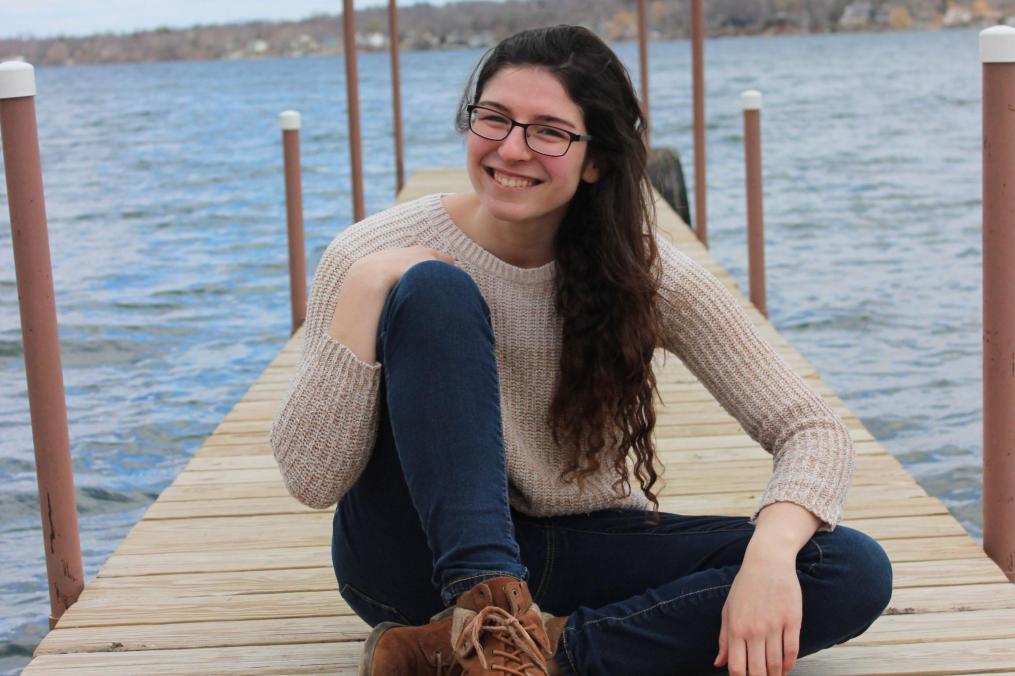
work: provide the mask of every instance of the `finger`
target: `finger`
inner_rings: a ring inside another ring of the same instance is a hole
[[[784,676],[783,671],[783,633],[780,629],[766,638],[766,663],[768,676]]]
[[[729,639],[729,664],[728,671],[730,676],[747,676],[747,652],[746,645],[743,639],[733,637]]]
[[[727,644],[726,625],[723,621],[719,635],[719,652],[713,664],[717,667],[722,667],[727,657]]]
[[[747,641],[747,654],[748,676],[766,676],[767,673],[766,668],[765,637],[756,637]]]
[[[787,625],[783,633],[783,676],[789,673],[795,664],[799,651],[799,645],[800,625]]]

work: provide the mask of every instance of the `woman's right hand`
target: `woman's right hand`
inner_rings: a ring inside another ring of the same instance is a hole
[[[457,260],[446,253],[421,245],[414,245],[408,247],[382,250],[359,259],[350,266],[337,301],[329,329],[329,334],[347,347],[364,362],[372,365],[376,360],[376,339],[381,311],[390,290],[411,266],[427,260],[439,260],[452,264]]]
[[[376,252],[355,261],[350,270],[350,276],[355,272],[367,276],[371,276],[379,282],[383,282],[387,285],[385,292],[395,285],[406,271],[415,264],[428,260],[440,260],[450,264],[456,262],[455,258],[441,251],[422,245],[414,245],[408,247],[389,249]]]

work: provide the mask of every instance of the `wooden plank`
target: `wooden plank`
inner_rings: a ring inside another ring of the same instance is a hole
[[[944,641],[874,646],[843,644],[800,659],[791,673],[795,676],[933,676],[1010,669],[1015,662],[1015,647],[1009,638],[971,641]]]
[[[259,570],[199,573],[181,573],[120,577],[98,577],[90,583],[81,598],[89,597],[114,598],[118,595],[135,595],[142,594],[147,598],[170,595],[180,597],[217,596],[250,593],[271,593],[289,591],[335,591],[338,602],[336,577],[329,561],[327,566],[308,567],[289,569]]]
[[[117,627],[115,640],[110,639],[111,631],[105,627],[58,628],[49,634],[45,643],[36,654],[54,654],[74,652],[95,652],[179,649],[183,648],[270,645],[351,641],[364,641],[370,629],[367,624],[354,615],[331,617],[324,621],[317,617],[230,621],[189,622],[158,625],[140,625]]]
[[[1010,621],[1012,615],[1009,609],[951,612],[889,615],[882,615],[864,634],[849,641],[847,646],[874,645],[888,645],[900,643],[919,643],[943,641],[1015,638],[1015,628]]]
[[[196,621],[210,621],[305,617],[331,617],[351,613],[334,591],[314,591],[259,594],[243,594],[222,596],[184,597],[165,596],[147,599],[142,604],[125,602],[119,597],[106,600],[84,596],[60,619],[59,626],[63,628],[90,626],[110,626],[177,623]]]
[[[208,673],[221,674],[355,674],[361,650],[360,644],[343,642],[324,642],[259,646],[101,652],[66,654],[44,654],[36,658],[22,673],[27,676],[68,674],[72,675],[123,676]]]
[[[1006,581],[1002,583],[960,585],[946,585],[927,587],[894,589],[892,597],[885,613],[890,615],[932,612],[942,612],[989,609],[1011,609],[1015,618],[1015,586]]]
[[[306,547],[276,547],[252,538],[247,548],[226,551],[130,554],[118,554],[107,560],[100,570],[96,579],[104,577],[233,571],[258,571],[327,566],[331,565],[330,546],[317,545]]]

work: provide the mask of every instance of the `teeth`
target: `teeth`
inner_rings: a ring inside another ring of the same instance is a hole
[[[508,187],[527,187],[535,184],[536,181],[529,179],[521,179],[514,177],[510,177],[500,173],[495,170],[494,173],[494,177],[497,182]]]

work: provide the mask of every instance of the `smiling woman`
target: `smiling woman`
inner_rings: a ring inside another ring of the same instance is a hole
[[[335,504],[332,556],[341,596],[373,628],[360,663],[360,674],[635,674],[706,673],[728,663],[730,674],[785,674],[800,657],[860,635],[879,616],[891,597],[891,566],[880,544],[859,531],[838,525],[856,454],[844,422],[766,342],[722,283],[656,232],[641,110],[627,71],[609,47],[584,27],[558,26],[517,33],[486,53],[458,103],[456,126],[467,138],[465,159],[472,191],[429,195],[391,208],[350,226],[329,245],[316,271],[307,315],[304,351],[272,429],[271,444],[290,493],[318,509]],[[775,457],[773,475],[752,517],[663,514],[654,490],[659,475],[654,440],[656,382],[652,362],[658,347],[678,356],[752,438]]]

